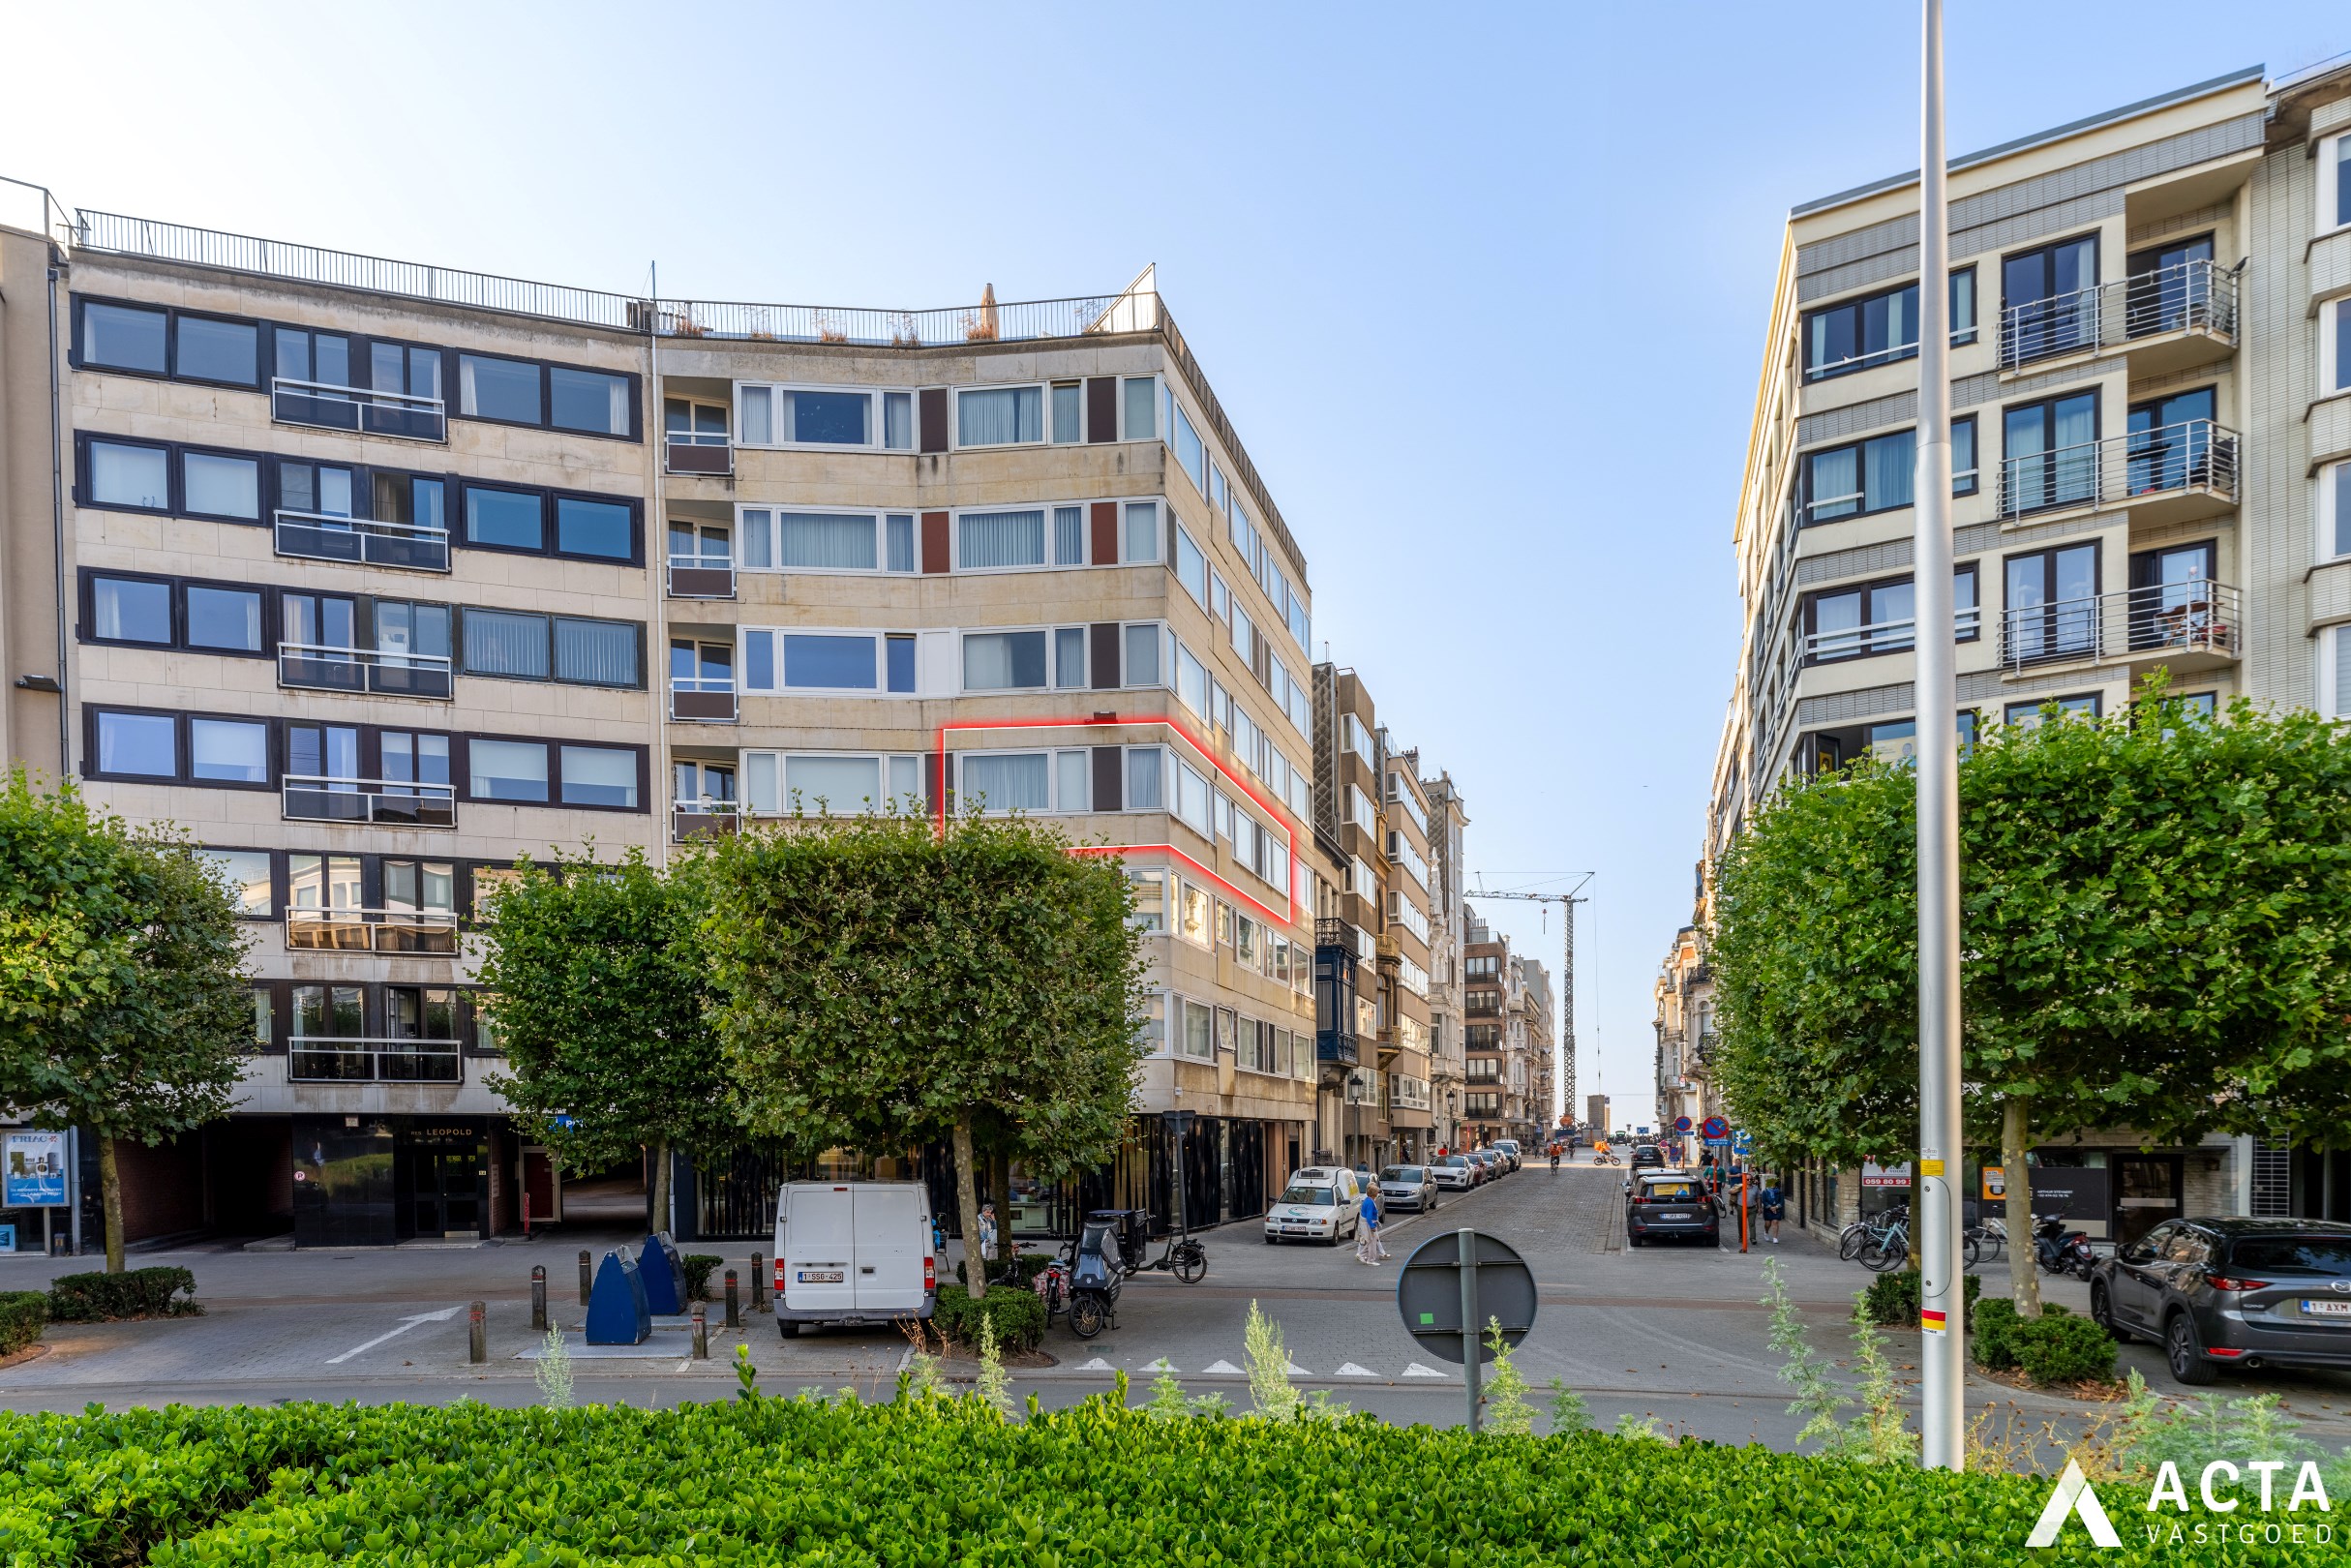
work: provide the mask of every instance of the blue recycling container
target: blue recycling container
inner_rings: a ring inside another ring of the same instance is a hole
[[[606,1252],[592,1284],[586,1325],[586,1341],[591,1344],[636,1345],[644,1343],[651,1335],[651,1316],[641,1270],[626,1247]]]
[[[655,1232],[647,1237],[640,1253],[639,1271],[644,1282],[644,1294],[651,1312],[657,1315],[681,1315],[687,1312],[685,1281],[678,1253],[666,1232]]]

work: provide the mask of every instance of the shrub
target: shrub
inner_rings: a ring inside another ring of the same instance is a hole
[[[203,1309],[194,1301],[195,1281],[192,1271],[178,1267],[156,1266],[116,1273],[85,1273],[59,1277],[52,1281],[47,1300],[52,1322],[87,1322],[139,1317],[200,1314]]]
[[[1009,1256],[1000,1256],[989,1265],[988,1279],[991,1288],[1001,1282],[1017,1289],[1031,1289],[1036,1277],[1049,1265],[1054,1254],[1042,1251],[1014,1253]],[[954,1269],[958,1284],[968,1285],[969,1279],[965,1261],[959,1258]]]
[[[0,1292],[0,1357],[13,1354],[39,1342],[49,1315],[48,1297],[38,1291]]]
[[[2053,1306],[2045,1306],[2041,1318],[2020,1320],[2010,1339],[2017,1365],[2037,1385],[2089,1380],[2113,1380],[2117,1346],[2108,1332],[2095,1321]]]
[[[717,1254],[681,1254],[679,1260],[685,1282],[685,1299],[690,1302],[695,1300],[711,1301],[710,1282],[713,1272],[723,1264],[724,1258]]]
[[[1027,1351],[1041,1342],[1047,1324],[1044,1304],[1034,1292],[1011,1287],[993,1288],[976,1304],[962,1285],[942,1285],[937,1292],[933,1325],[951,1344],[976,1349],[980,1342],[980,1323],[983,1318],[989,1323],[997,1347],[1007,1351]]]
[[[2017,1363],[2012,1338],[2021,1322],[2013,1301],[2005,1297],[1996,1297],[1979,1303],[1974,1312],[1972,1325],[1974,1335],[1973,1353],[1978,1366],[1991,1371],[2011,1370]]]
[[[1913,1268],[1878,1276],[1863,1293],[1863,1308],[1874,1324],[1912,1328],[1918,1327],[1921,1292],[1921,1275]],[[1963,1313],[1972,1321],[1981,1285],[1980,1277],[1972,1274],[1963,1276]]]

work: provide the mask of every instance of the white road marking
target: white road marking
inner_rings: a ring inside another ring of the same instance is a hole
[[[1240,1375],[1243,1370],[1221,1358],[1220,1360],[1203,1369],[1203,1374]]]
[[[1408,1365],[1402,1376],[1408,1377],[1446,1378],[1449,1374],[1436,1371],[1416,1362]]]
[[[1369,1377],[1376,1375],[1369,1370],[1351,1362],[1347,1362],[1339,1367],[1334,1374],[1336,1376],[1354,1376]]]
[[[1174,1372],[1180,1371],[1166,1357],[1162,1356],[1145,1365],[1143,1370],[1156,1372]]]
[[[1074,1369],[1078,1371],[1097,1372],[1113,1372],[1117,1370],[1099,1355]]]
[[[447,1321],[463,1309],[457,1305],[436,1312],[411,1315],[403,1319],[399,1326],[327,1361],[326,1365],[338,1365],[407,1332],[420,1323]]]
[[[688,1372],[691,1367],[691,1361],[689,1359],[680,1361],[676,1371],[680,1373]]]
[[[1285,1372],[1291,1376],[1310,1376],[1313,1375],[1309,1370],[1297,1365],[1293,1361],[1285,1364]]]

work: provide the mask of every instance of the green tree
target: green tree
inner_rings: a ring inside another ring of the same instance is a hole
[[[116,818],[93,812],[70,784],[39,792],[18,769],[0,791],[0,1104],[46,1128],[86,1127],[99,1144],[107,1270],[125,1267],[117,1140],[156,1144],[226,1114],[253,1044],[253,999],[243,968],[246,941],[231,895],[200,852],[167,829],[134,831]]]
[[[1991,726],[1960,766],[1965,1113],[1973,1139],[1998,1133],[2006,1171],[2012,1286],[2020,1311],[2037,1312],[2025,1155],[2035,1139],[2086,1127],[2130,1128],[2152,1146],[2219,1131],[2330,1139],[2351,1105],[2351,737],[2307,711],[2264,712],[2240,700],[2218,723],[2188,710],[2156,686],[2131,711],[2096,721],[2046,712],[2039,726]],[[1713,950],[1724,1040],[1717,1064],[1726,1097],[1767,1150],[1847,1162],[1914,1146],[1916,1111],[1914,785],[1908,769],[1866,762],[1832,777],[1788,786],[1759,812],[1722,865]]]
[[[714,1015],[745,1122],[804,1157],[835,1145],[877,1151],[946,1139],[953,1149],[963,1236],[978,1236],[975,1139],[987,1131],[1047,1180],[1110,1158],[1124,1132],[1136,1065],[1145,961],[1128,882],[1115,859],[1076,854],[1052,828],[1019,819],[966,817],[942,837],[920,817],[882,815],[814,820],[786,831],[742,835],[714,851],[712,909],[704,928],[718,998]],[[986,1282],[971,1267],[969,1290],[982,1299]]]
[[[689,856],[663,872],[633,848],[618,863],[597,861],[591,853],[558,857],[552,867],[518,862],[515,876],[494,891],[476,928],[482,986],[510,1070],[487,1079],[571,1170],[594,1169],[651,1150],[654,1227],[663,1228],[670,1208],[672,1150],[708,1155],[733,1147],[741,1132],[729,1101],[717,1040],[708,1020],[708,966],[699,933],[708,903],[703,860]]]

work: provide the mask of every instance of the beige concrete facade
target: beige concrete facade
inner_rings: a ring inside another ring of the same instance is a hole
[[[1462,949],[1465,938],[1465,833],[1469,821],[1461,791],[1447,771],[1440,770],[1434,778],[1422,778],[1422,794],[1429,807],[1431,962],[1431,1094],[1434,1117],[1433,1135],[1438,1145],[1450,1149],[1461,1143],[1464,1011]]]

